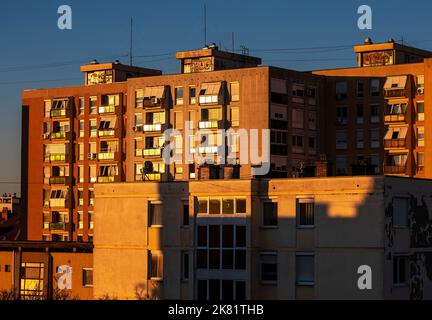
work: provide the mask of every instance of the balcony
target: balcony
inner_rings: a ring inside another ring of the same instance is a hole
[[[98,137],[102,138],[103,137],[114,137],[118,136],[118,129],[117,129],[111,128],[113,129],[99,129],[98,132]]]
[[[119,176],[98,176],[98,183],[109,183],[120,182]]]
[[[49,178],[49,184],[52,185],[66,185],[70,183],[70,177],[68,176],[53,176]]]
[[[65,222],[52,222],[51,224],[50,222],[49,229],[52,231],[67,231],[69,228],[70,224]]]
[[[118,152],[102,151],[98,154],[98,160],[111,160],[118,161],[119,159],[119,154]]]
[[[146,108],[154,108],[161,107],[162,105],[162,99],[156,98],[144,98],[143,103],[143,107]]]
[[[52,208],[67,208],[67,204],[68,204],[66,199],[64,198],[60,198],[58,199],[49,199],[49,207]]]
[[[69,118],[71,114],[71,113],[69,108],[65,108],[63,109],[51,109],[50,112],[50,117],[53,118]]]
[[[219,128],[219,120],[206,120],[204,121],[200,121],[198,125],[199,127],[199,129],[208,129]]]
[[[406,170],[406,165],[384,165],[384,174],[405,174]]]
[[[161,132],[163,129],[164,125],[159,123],[160,124],[145,124],[143,127],[143,131],[146,132]]]
[[[143,157],[160,157],[162,153],[162,149],[160,148],[154,148],[150,149],[143,149],[142,151]]]
[[[71,132],[60,131],[58,132],[51,132],[50,135],[51,140],[70,140],[71,138]]]
[[[408,92],[406,89],[385,89],[384,92],[384,98],[392,98],[405,97],[409,97]]]
[[[406,139],[391,139],[389,140],[384,140],[384,147],[387,148],[405,148],[406,146]]]
[[[135,181],[160,181],[161,179],[161,174],[159,173],[149,173],[144,175],[142,174],[136,174],[135,177]]]
[[[51,154],[45,155],[45,162],[66,162],[68,159],[69,161],[69,154],[61,153],[59,154]]]
[[[112,113],[111,114],[116,112],[116,106],[114,105],[110,105],[106,106],[100,106],[99,109],[99,114],[108,114]]]
[[[385,122],[404,122],[405,120],[405,114],[385,114],[384,119]]]

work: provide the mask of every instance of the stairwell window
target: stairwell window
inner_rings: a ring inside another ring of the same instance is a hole
[[[153,251],[149,251],[148,258],[148,266],[149,266],[148,270],[149,280],[162,280],[163,278],[163,256],[162,252],[151,250]]]
[[[150,203],[149,206],[149,227],[158,227],[163,226],[163,206],[162,204]]]

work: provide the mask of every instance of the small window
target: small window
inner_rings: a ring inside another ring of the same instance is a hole
[[[183,94],[183,87],[176,87],[175,90],[175,104],[178,105],[183,105],[184,101]]]
[[[277,252],[263,252],[260,254],[261,270],[261,281],[268,282],[277,282],[278,276],[278,265],[277,258],[278,260]]]
[[[378,79],[372,79],[370,82],[370,94],[372,97],[379,96],[380,94],[380,80]]]
[[[189,224],[189,204],[184,204],[183,207],[183,226],[188,226]]]
[[[409,203],[408,198],[399,197],[395,197],[393,200],[393,226],[397,228],[404,228],[408,227],[408,217]]]
[[[393,256],[393,284],[398,286],[407,285],[408,262],[408,257],[406,256]]]
[[[364,81],[362,80],[357,80],[357,97],[360,98],[364,97]]]
[[[194,86],[190,86],[189,89],[189,104],[194,105],[192,104],[196,104],[196,87]]]
[[[314,285],[315,274],[314,257],[314,253],[297,253],[296,256],[296,285]]]
[[[378,123],[380,120],[379,109],[379,105],[377,105],[373,104],[375,105],[370,105],[370,122],[373,123]]]
[[[314,203],[314,199],[297,199],[297,216],[298,226],[301,227],[310,227],[315,225],[314,207],[315,207]]]
[[[278,224],[278,214],[277,212],[278,208],[278,204],[274,202],[265,202],[264,204],[263,217],[263,225],[266,226],[277,226]]]
[[[8,272],[7,273],[11,272],[11,266],[7,264],[5,265],[4,266],[4,272]]]
[[[85,268],[82,271],[82,283],[84,287],[92,287],[93,285],[93,269]]]
[[[185,251],[183,251],[181,256],[182,262],[182,280],[188,280],[189,278],[189,253]]]
[[[236,199],[236,213],[241,214],[245,214],[246,212],[246,199],[238,199],[240,198]]]
[[[163,205],[161,204],[149,204],[149,225],[150,227],[155,226],[162,226],[163,224],[162,219],[163,209]]]
[[[162,279],[163,277],[163,257],[162,252],[154,251],[150,251],[149,254],[149,278],[152,279]]]
[[[240,99],[240,89],[239,82],[234,82],[230,83],[230,89],[231,101],[239,101]]]
[[[347,94],[348,86],[346,81],[340,81],[336,82],[336,100],[343,100],[347,98]]]
[[[417,121],[424,121],[424,102],[417,102]]]

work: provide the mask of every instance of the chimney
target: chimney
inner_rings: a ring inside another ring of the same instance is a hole
[[[321,154],[320,157],[321,158],[317,161],[316,162],[316,171],[315,176],[318,177],[327,177],[328,175],[328,162],[325,154]]]

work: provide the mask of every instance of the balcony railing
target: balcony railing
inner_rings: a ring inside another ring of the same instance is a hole
[[[384,140],[384,147],[387,148],[402,148],[406,147],[406,139],[392,139],[390,140]]]
[[[68,230],[69,224],[70,223],[62,222],[53,222],[51,223],[50,224],[50,230],[59,231],[64,231]]]
[[[101,160],[116,160],[118,152],[110,152],[100,151],[102,152],[98,154],[98,159]]]
[[[115,129],[99,129],[98,132],[98,136],[101,137],[115,137],[116,135],[117,130]]]
[[[50,185],[64,185],[68,184],[70,180],[69,181],[69,176],[53,176],[49,178],[49,181]]]
[[[406,171],[406,167],[404,164],[403,166],[399,165],[384,165],[384,174],[404,174]]]
[[[49,154],[45,155],[45,162],[65,162],[68,158],[68,154],[62,153],[60,154]]]
[[[70,132],[60,131],[58,132],[51,132],[50,134],[50,138],[53,140],[70,140]]]
[[[199,129],[207,129],[218,128],[219,120],[207,120],[205,121],[200,121],[199,124]]]
[[[408,91],[405,89],[387,89],[389,90],[384,90],[384,96],[385,98],[402,97],[408,97]]]
[[[159,173],[149,173],[144,175],[142,174],[136,174],[135,179],[135,181],[160,181],[161,177],[161,174]]]
[[[405,114],[385,114],[384,119],[385,122],[398,122],[405,121]]]
[[[52,208],[65,208],[67,207],[67,203],[66,199],[62,198],[58,199],[49,199],[49,207]]]
[[[206,154],[214,154],[218,153],[218,146],[207,146],[205,147],[199,147],[199,153],[201,154],[205,153]]]
[[[111,183],[115,182],[116,178],[116,176],[99,176],[98,178],[98,182],[101,183]]]
[[[111,105],[107,106],[100,106],[99,109],[99,114],[115,113],[116,110],[116,106],[114,105]]]
[[[162,131],[162,124],[145,124],[143,127],[143,131],[146,132],[158,132]]]
[[[51,111],[50,109],[50,114],[51,118],[60,118],[69,117],[69,109],[52,109]]]
[[[159,148],[156,148],[152,149],[143,149],[143,157],[144,157],[161,156],[162,150]]]

